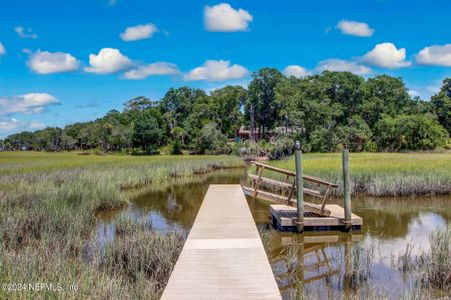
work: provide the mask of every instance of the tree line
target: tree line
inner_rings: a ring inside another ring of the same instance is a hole
[[[50,151],[100,149],[104,151],[120,151],[142,153],[157,153],[161,151],[177,154],[184,152],[200,154],[238,152],[251,145],[257,145],[275,156],[289,154],[295,140],[300,140],[304,151],[325,152],[336,151],[345,146],[354,151],[386,151],[431,150],[450,146],[451,118],[451,78],[445,79],[440,91],[427,102],[417,97],[412,98],[401,78],[382,75],[367,79],[348,72],[325,72],[301,78],[286,77],[274,68],[263,68],[253,74],[253,79],[246,89],[240,86],[228,86],[213,91],[209,94],[202,90],[188,87],[172,88],[157,102],[141,96],[125,102],[123,111],[111,110],[105,116],[94,121],[71,124],[63,128],[51,127],[32,132],[27,131],[11,135],[0,142],[5,150],[27,150]],[[243,138],[250,139],[245,143],[240,143]],[[247,135],[239,134],[247,131]]]

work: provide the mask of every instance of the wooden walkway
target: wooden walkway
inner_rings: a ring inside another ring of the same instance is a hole
[[[274,277],[253,218],[240,185],[210,185],[189,235],[163,294],[161,299],[281,299],[280,293]]]

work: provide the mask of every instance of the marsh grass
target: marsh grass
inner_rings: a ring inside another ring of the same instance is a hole
[[[429,252],[424,253],[417,259],[419,260],[418,264],[423,272],[425,282],[435,287],[446,291],[451,292],[451,226],[432,233],[429,239],[431,248]]]
[[[119,224],[118,239],[108,246],[103,257],[90,253],[89,244],[97,212],[126,205],[128,200],[125,190],[151,185],[156,189],[165,189],[176,178],[191,178],[197,174],[220,168],[244,166],[239,158],[223,156],[179,156],[135,157],[114,155],[110,156],[83,156],[72,153],[41,153],[17,152],[13,153],[0,153],[0,282],[15,283],[53,282],[65,285],[76,284],[80,287],[76,293],[48,291],[34,291],[10,292],[0,289],[0,299],[7,298],[99,298],[122,299],[157,298],[183,244],[183,237],[178,234],[161,235],[152,231],[150,224]],[[145,265],[148,260],[153,265]]]
[[[391,260],[391,266],[393,269],[397,269],[403,272],[411,271],[416,269],[415,257],[412,256],[412,250],[414,249],[414,245],[411,241],[406,244],[405,250],[397,255],[393,254],[392,253]]]
[[[259,227],[260,236],[270,259],[270,263],[277,282],[285,299],[310,299],[413,299],[445,299],[450,295],[451,261],[450,245],[451,237],[451,227],[431,232],[429,239],[430,244],[423,253],[418,254],[418,249],[427,245],[418,245],[412,241],[407,244],[404,250],[391,256],[391,268],[401,273],[401,277],[406,279],[403,288],[389,290],[379,284],[375,267],[378,262],[377,257],[381,258],[380,246],[377,242],[370,240],[363,240],[359,242],[346,244],[339,247],[335,244],[324,244],[324,248],[330,268],[339,270],[337,275],[324,278],[325,284],[330,285],[326,288],[323,281],[320,285],[302,283],[304,277],[303,272],[305,272],[304,260],[313,258],[302,249],[302,235],[292,235],[293,243],[280,247],[280,243],[273,234],[273,230]],[[330,295],[330,286],[335,287]]]
[[[429,237],[430,250],[424,251],[418,255],[413,255],[412,252],[415,246],[412,242],[407,244],[404,252],[392,257],[392,268],[395,268],[403,272],[416,272],[421,274],[422,285],[426,285],[447,292],[451,292],[451,226],[435,231],[433,231]],[[422,287],[415,287],[418,289]]]
[[[352,246],[351,252],[345,258],[346,262],[345,263],[344,283],[352,289],[358,288],[370,278],[375,255],[374,247],[372,245],[368,245],[361,243],[359,243]]]
[[[99,270],[108,274],[112,277],[121,276],[129,290],[135,285],[142,286],[146,286],[149,295],[153,295],[157,296],[161,294],[169,278],[170,274],[181,251],[187,234],[183,232],[172,232],[165,235],[152,231],[151,224],[147,222],[136,222],[130,219],[128,220],[121,220],[116,226],[116,237],[112,243],[108,245],[102,255],[95,259]]]
[[[393,196],[416,195],[451,194],[451,152],[443,153],[350,153],[350,166],[353,194],[361,193],[374,196]],[[309,154],[303,154],[303,168],[304,174],[320,177],[339,184],[338,190],[334,191],[336,195],[342,195],[342,176],[341,157],[339,153]],[[284,169],[295,170],[294,157],[278,161],[271,161],[270,164]],[[268,172],[264,175],[277,178],[276,173]]]

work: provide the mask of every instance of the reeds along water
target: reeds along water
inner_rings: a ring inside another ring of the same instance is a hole
[[[352,194],[364,194],[370,196],[395,196],[451,194],[451,155],[447,153],[350,153],[350,160]],[[325,153],[309,154],[303,154],[303,166],[304,174],[320,177],[339,184],[338,189],[334,190],[335,195],[342,196],[342,178],[339,153]],[[282,160],[269,163],[282,169],[294,170],[294,158],[290,158]],[[278,175],[269,174],[273,177]]]
[[[45,155],[40,165],[39,156],[28,163],[5,165],[0,172],[0,282],[55,282],[66,286],[75,283],[80,287],[77,292],[64,291],[56,296],[64,298],[92,298],[133,299],[145,296],[157,298],[183,243],[183,237],[179,234],[158,234],[143,226],[138,226],[131,229],[124,225],[118,227],[129,234],[123,234],[105,251],[106,255],[95,259],[87,259],[89,238],[94,227],[95,215],[97,211],[125,205],[128,200],[122,189],[153,185],[158,188],[164,188],[171,183],[171,177],[188,178],[197,173],[224,167],[235,167],[242,166],[242,161],[237,158],[221,156],[215,157],[192,157],[185,160],[175,157],[145,158],[97,158],[90,164],[78,159],[74,153],[70,158],[50,160]],[[43,291],[36,295],[40,298],[53,298],[56,294],[52,291]],[[18,296],[0,289],[0,299]]]
[[[273,230],[266,230],[261,227],[260,232],[263,243],[268,254],[273,271],[282,294],[285,299],[295,299],[301,295],[305,299],[420,299],[429,299],[442,297],[451,293],[449,280],[451,275],[451,260],[450,243],[451,227],[432,232],[430,236],[430,246],[427,250],[415,256],[411,250],[414,245],[408,244],[406,250],[393,255],[391,270],[381,273],[378,266],[381,262],[379,245],[370,240],[352,241],[356,239],[348,236],[341,245],[332,243],[308,243],[309,235],[296,235],[279,237]],[[391,291],[380,285],[380,276],[384,276],[386,280],[395,280],[391,277],[390,272],[400,273],[404,281],[405,288],[401,288],[393,282]],[[279,238],[284,246],[279,249]],[[314,234],[314,240],[318,240],[319,236]]]

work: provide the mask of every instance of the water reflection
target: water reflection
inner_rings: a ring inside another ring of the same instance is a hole
[[[386,297],[396,299],[412,288],[414,282],[419,279],[419,274],[412,272],[402,272],[392,265],[394,258],[405,252],[407,244],[412,245],[411,254],[415,256],[429,249],[429,237],[431,232],[446,227],[450,220],[449,198],[445,197],[428,198],[356,198],[353,202],[353,211],[364,218],[364,224],[359,232],[347,233],[338,231],[318,232],[307,232],[301,235],[292,233],[282,233],[272,229],[267,211],[267,204],[258,200],[248,199],[252,211],[261,233],[262,239],[280,289],[284,299],[294,299],[300,295],[307,295],[314,298],[327,299],[366,295],[372,298]],[[370,207],[369,201],[375,206]]]
[[[210,184],[231,184],[244,182],[247,174],[245,169],[232,169],[228,170],[219,170],[206,175],[199,175],[186,181],[181,180],[175,181],[164,189],[158,189],[158,187],[149,187],[149,190],[139,191],[139,193],[133,196],[132,200],[126,209],[117,211],[109,211],[101,213],[97,217],[98,220],[93,239],[97,246],[103,247],[114,239],[115,231],[115,220],[122,217],[126,217],[135,220],[146,220],[150,222],[154,230],[164,233],[180,230],[189,230],[193,224],[197,213]]]
[[[412,273],[403,273],[392,267],[393,256],[404,252],[408,243],[413,243],[412,255],[417,255],[429,247],[428,237],[431,231],[447,226],[451,219],[450,198],[444,197],[389,198],[374,198],[366,197],[353,199],[353,212],[364,218],[364,223],[360,231],[350,234],[337,231],[319,232],[310,232],[299,235],[291,233],[281,233],[271,228],[268,203],[253,199],[248,199],[248,203],[256,223],[261,233],[263,242],[284,299],[291,299],[301,295],[312,295],[316,298],[332,298],[352,296],[358,290],[361,297],[363,289],[371,297],[376,285],[378,294],[394,298],[411,285],[416,275]],[[134,196],[133,200],[126,210],[105,213],[100,216],[94,239],[99,245],[105,245],[113,240],[115,232],[114,223],[120,216],[127,216],[137,220],[144,219],[151,221],[153,228],[163,233],[176,230],[189,230],[194,222],[198,210],[209,185],[215,183],[240,183],[246,180],[245,170],[227,170],[199,176],[187,182],[171,184],[169,188],[162,190],[149,190]],[[365,254],[369,254],[368,249],[372,249],[368,270],[369,274],[359,273],[360,277],[352,276],[355,268],[355,260],[362,255],[362,244],[366,250]],[[356,286],[356,279],[362,280]]]

